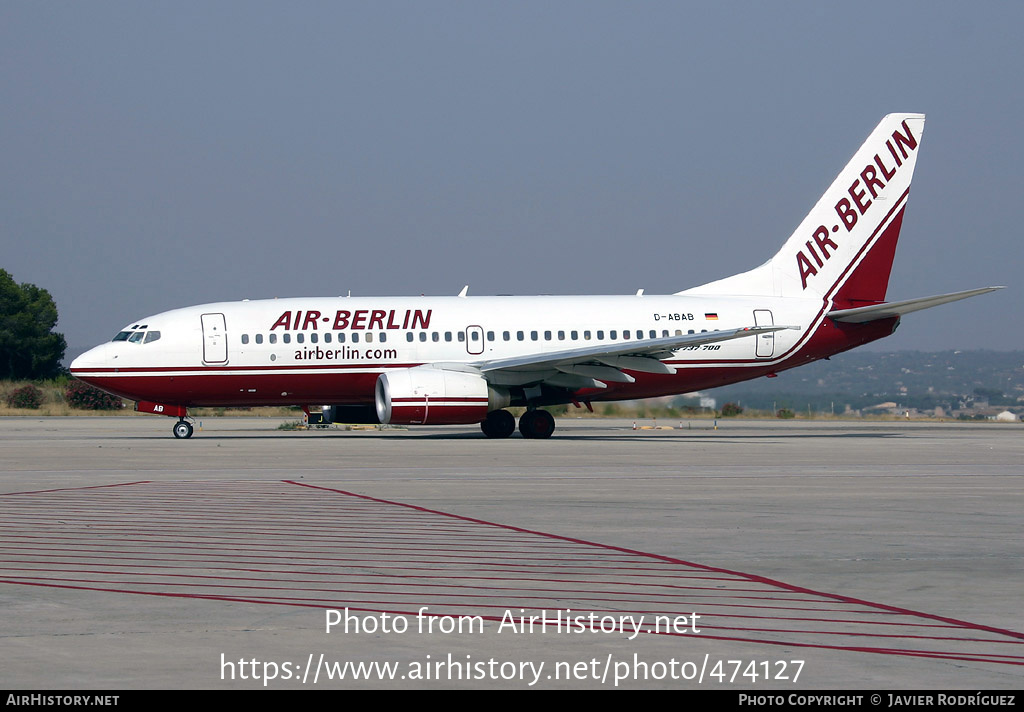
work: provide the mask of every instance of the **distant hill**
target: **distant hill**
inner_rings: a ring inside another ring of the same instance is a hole
[[[764,378],[715,389],[708,393],[721,405],[728,401],[739,402],[746,407],[764,409],[787,407],[804,412],[810,404],[811,410],[843,412],[848,406],[855,410],[870,407],[883,402],[894,402],[905,408],[930,409],[941,407],[948,411],[977,407],[1010,406],[1024,408],[1024,351],[997,352],[964,350],[933,352],[908,351],[886,352],[853,351],[791,370],[780,372],[777,378]]]

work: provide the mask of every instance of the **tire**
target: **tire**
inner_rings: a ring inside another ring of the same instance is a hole
[[[555,422],[553,417],[549,412],[542,410],[528,411],[521,416],[519,424],[519,429],[524,438],[537,439],[545,439],[551,437],[555,429]]]
[[[488,438],[508,438],[515,430],[516,425],[514,416],[506,410],[497,410],[489,412],[486,418],[481,424],[481,429]]]
[[[193,426],[186,421],[182,420],[177,422],[173,427],[173,433],[176,438],[181,439],[186,439],[192,437],[193,433]]]

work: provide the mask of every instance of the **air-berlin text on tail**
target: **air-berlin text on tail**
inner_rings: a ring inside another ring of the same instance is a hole
[[[865,215],[886,185],[895,175],[919,143],[904,119],[902,123],[902,132],[897,128],[885,142],[885,149],[874,154],[873,161],[864,166],[847,191],[849,198],[843,197],[837,201],[834,208],[840,221],[831,227],[831,233],[837,233],[841,223],[848,233],[852,231],[861,217]],[[806,252],[802,249],[797,252],[796,259],[803,290],[807,287],[808,278],[817,275],[818,271],[832,255],[832,251],[838,251],[838,245],[832,238],[828,227],[820,224],[813,232],[812,239],[805,242]]]
[[[346,310],[338,310],[333,314],[324,315],[318,310],[296,310],[294,313],[290,310],[283,312],[269,329],[272,331],[280,327],[286,330],[317,330],[320,324],[330,324],[322,329],[341,330],[345,329],[364,330],[428,329],[433,309],[379,310],[361,309],[352,311]]]

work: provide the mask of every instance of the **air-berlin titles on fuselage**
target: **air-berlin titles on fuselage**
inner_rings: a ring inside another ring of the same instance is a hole
[[[848,189],[849,199],[843,197],[835,204],[835,211],[848,232],[853,230],[860,217],[864,216],[888,181],[894,177],[904,161],[919,144],[904,119],[902,125],[905,135],[896,129],[884,143],[896,167],[889,168],[879,153],[874,154],[874,162],[866,165]],[[829,249],[838,250],[838,245],[830,238],[828,227],[821,225],[814,230],[813,241],[804,242],[807,250],[814,261],[814,265],[803,250],[798,251],[796,258],[803,289],[806,289],[808,277],[817,275],[818,271],[831,256]],[[831,233],[839,232],[839,223],[831,227]]]
[[[323,329],[342,330],[346,329],[361,330],[383,330],[428,329],[433,309],[381,310],[360,309],[355,311],[337,310],[334,315],[323,316],[320,311],[310,310],[284,311],[270,328],[271,332],[280,327],[286,330],[318,330],[320,323],[332,325]]]

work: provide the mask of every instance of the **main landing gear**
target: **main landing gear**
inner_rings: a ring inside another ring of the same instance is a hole
[[[173,433],[176,438],[185,439],[192,437],[194,430],[192,424],[183,418],[178,421],[173,427]]]
[[[536,409],[528,411],[521,416],[519,422],[519,429],[524,438],[538,439],[549,438],[555,430],[555,422],[553,416],[547,411]],[[496,410],[490,412],[481,424],[481,429],[488,438],[507,438],[515,431],[515,417],[506,410]]]

